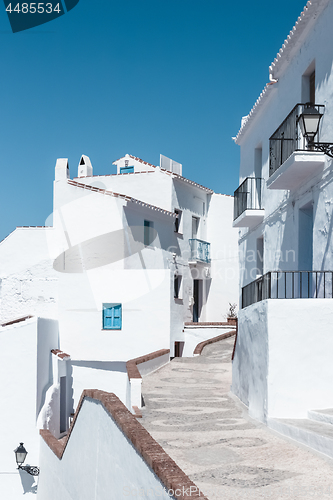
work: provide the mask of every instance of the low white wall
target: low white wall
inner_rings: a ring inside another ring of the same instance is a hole
[[[41,445],[40,458],[41,470],[38,489],[38,500],[91,500],[97,498],[101,500],[119,500],[123,498],[158,498],[166,500],[171,498],[164,489],[161,482],[143,460],[104,408],[98,401],[86,398],[83,403],[63,456],[60,461],[41,438]]]
[[[126,405],[127,401],[127,389],[128,379],[126,367],[126,363],[118,362],[97,362],[75,361],[71,361],[73,381],[73,388],[74,408],[76,408],[84,389],[97,389],[116,394],[119,399]]]
[[[131,380],[130,378],[131,396],[131,400],[130,405],[131,403],[130,411],[132,411],[133,407],[136,406],[139,408],[143,407],[142,406],[142,379],[140,378],[132,378]]]
[[[168,363],[170,359],[170,353],[168,353],[163,355],[147,361],[143,363],[138,364],[137,367],[142,377],[143,376],[149,374],[160,368]]]
[[[249,407],[249,412],[250,416],[264,422],[267,414],[267,380],[268,360],[267,301],[263,301],[248,307],[239,311],[238,318],[238,334],[234,358],[232,368],[232,385],[231,390],[243,403]]]
[[[165,365],[170,361],[170,352],[139,364],[137,364],[138,371],[142,377],[151,373],[155,371]],[[129,403],[130,405],[129,409],[132,411],[133,406],[142,407],[142,378],[130,378],[130,399]]]
[[[235,329],[235,328],[229,326],[209,327],[204,327],[194,327],[193,328],[185,327],[184,332],[185,338],[185,342],[182,357],[193,357],[193,352],[196,346],[201,342],[212,338],[228,332]]]
[[[333,367],[331,356],[333,349],[332,321],[333,313],[333,299],[273,299],[254,304],[240,311],[238,336],[233,366],[232,390],[249,408],[250,416],[265,422],[267,417],[276,418],[307,418],[307,410],[333,407],[333,395],[332,391]]]
[[[307,410],[333,407],[333,393],[332,389],[333,371],[332,355],[333,349],[333,331],[332,327],[333,309],[333,299],[296,299],[292,300],[268,300],[269,361],[268,380],[268,416],[279,418],[307,418]]]

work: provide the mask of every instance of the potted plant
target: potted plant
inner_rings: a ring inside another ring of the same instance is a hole
[[[237,316],[236,312],[237,308],[237,304],[235,303],[229,303],[229,306],[227,314],[227,323],[230,325],[232,325],[236,326],[237,324]]]

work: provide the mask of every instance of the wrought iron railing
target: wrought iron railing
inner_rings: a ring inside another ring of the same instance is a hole
[[[197,239],[190,239],[189,242],[190,242],[191,254],[191,260],[194,260],[201,261],[206,263],[210,263],[210,243]]]
[[[234,193],[234,220],[238,218],[245,210],[252,209],[262,209],[262,179],[253,177],[247,177]]]
[[[275,299],[314,298],[333,298],[333,271],[276,271],[269,272],[242,288],[242,308],[246,307],[254,303],[270,298]]]
[[[298,120],[304,109],[305,104],[297,104],[270,138],[270,160],[269,175],[271,176],[289,157],[293,152],[309,150],[306,139],[302,136]],[[323,113],[325,105],[313,105],[317,110]],[[319,143],[319,134],[318,132],[316,139]]]

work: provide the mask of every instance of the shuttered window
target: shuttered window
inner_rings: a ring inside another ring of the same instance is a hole
[[[121,330],[122,326],[122,304],[103,304],[103,329]]]
[[[126,166],[128,167],[124,166],[126,167],[120,167],[120,174],[129,173],[134,173],[134,166]]]

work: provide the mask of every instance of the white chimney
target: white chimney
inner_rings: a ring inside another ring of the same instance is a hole
[[[93,170],[91,162],[89,157],[85,155],[82,155],[78,168],[78,177],[89,177],[93,176]]]
[[[60,180],[67,179],[70,177],[68,159],[66,158],[61,158],[57,160],[55,168],[55,179],[56,181]]]

